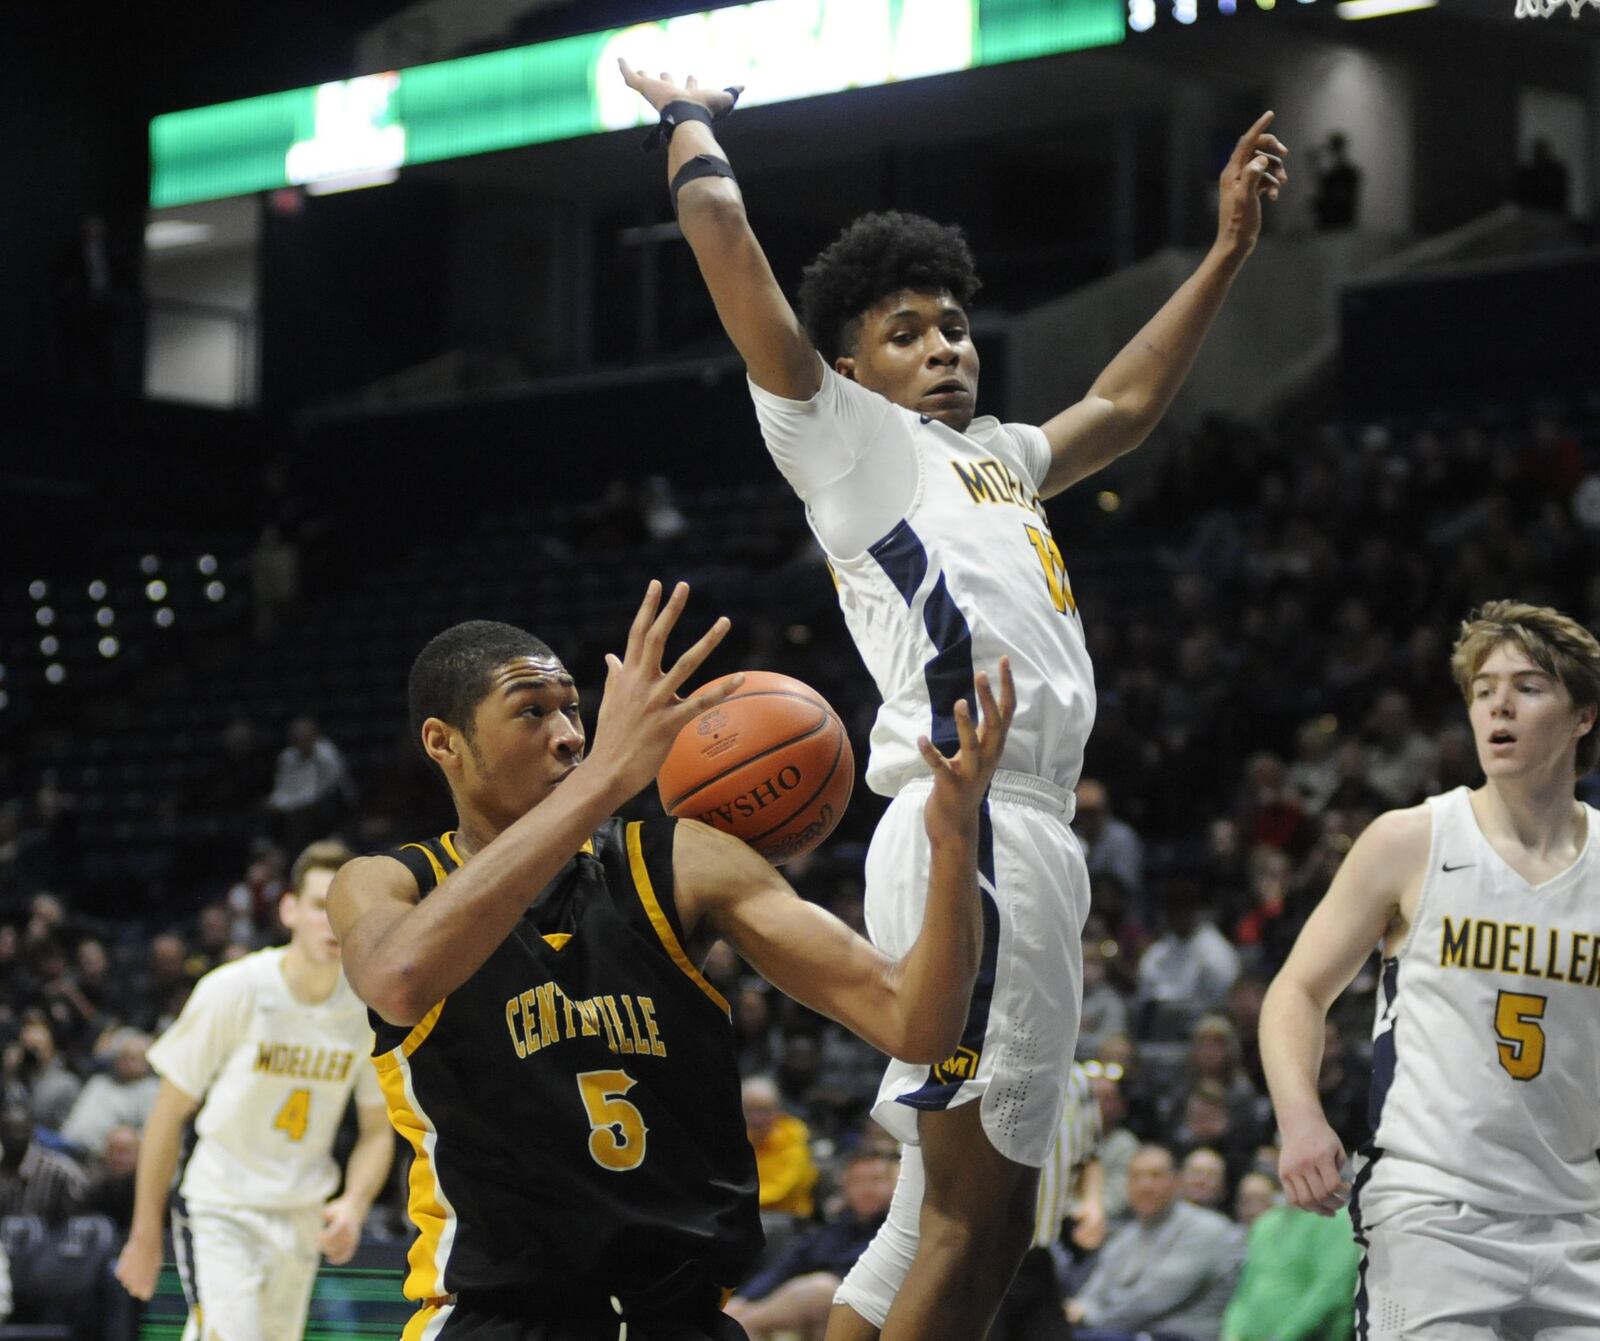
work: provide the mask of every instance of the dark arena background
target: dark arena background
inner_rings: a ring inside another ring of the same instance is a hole
[[[1071,402],[1193,267],[1215,232],[1216,177],[1241,130],[1272,107],[1293,178],[1171,412],[1144,448],[1049,505],[1095,661],[1099,700],[1077,820],[1094,878],[1082,1060],[1117,1087],[1133,1135],[1222,1152],[1226,1187],[1275,1164],[1254,1028],[1262,992],[1352,840],[1377,812],[1480,777],[1447,650],[1468,609],[1502,595],[1558,606],[1600,632],[1600,8],[1516,17],[1519,0],[705,0],[348,0],[334,4],[94,6],[23,1],[0,12],[0,330],[0,517],[0,1058],[0,1232],[13,1288],[6,1337],[177,1338],[185,1313],[171,1268],[143,1318],[110,1274],[130,1214],[139,1125],[155,1088],[142,1054],[208,968],[286,937],[274,911],[288,863],[306,840],[336,832],[363,853],[448,827],[451,812],[405,729],[405,674],[422,643],[457,619],[508,619],[544,637],[577,676],[591,733],[605,668],[650,577],[692,582],[689,625],[734,620],[704,677],[755,667],[802,678],[840,710],[862,767],[875,701],[800,508],[763,449],[742,374],[672,217],[660,158],[640,153],[643,106],[615,74],[615,54],[749,90],[722,134],[777,278],[792,295],[805,262],[865,210],[915,210],[965,227],[985,281],[971,314],[984,365],[980,410],[1036,424]],[[835,1207],[844,1157],[866,1139],[880,1058],[717,953],[707,970],[734,1006],[743,1069],[776,1077],[783,1107],[807,1125],[818,1219]],[[308,1337],[396,1336],[406,1318],[403,1148],[353,1264],[321,1272]],[[841,827],[787,873],[800,892],[860,926],[863,848],[884,803],[859,782]],[[1320,1087],[1346,1145],[1363,1138],[1374,970],[1334,1008]],[[1168,1000],[1139,961],[1198,908],[1226,969],[1209,999]],[[285,752],[297,731],[331,761],[310,798],[285,791]]]

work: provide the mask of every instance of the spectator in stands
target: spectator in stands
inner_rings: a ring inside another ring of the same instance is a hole
[[[835,1290],[883,1222],[891,1201],[898,1172],[896,1160],[874,1151],[861,1151],[847,1160],[841,1178],[843,1209],[824,1224],[807,1229],[790,1239],[758,1273],[743,1284],[725,1308],[744,1327],[753,1341],[762,1341],[776,1333],[797,1333],[803,1341],[821,1341]]]
[[[1439,794],[1461,786],[1476,787],[1481,785],[1483,776],[1470,730],[1464,723],[1452,723],[1441,728],[1434,737],[1434,773],[1424,790],[1429,794]]]
[[[809,1131],[800,1119],[782,1111],[777,1084],[770,1076],[753,1076],[744,1081],[740,1090],[748,1137],[756,1155],[760,1202],[764,1223],[770,1213],[808,1219],[813,1212],[813,1191],[819,1175],[809,1150]]]
[[[1144,882],[1144,849],[1142,841],[1133,827],[1113,814],[1109,792],[1103,783],[1093,778],[1080,779],[1076,789],[1076,810],[1072,826],[1084,846],[1086,864],[1091,876],[1106,870],[1118,877],[1136,907],[1141,900]]]
[[[1230,1187],[1250,1166],[1257,1137],[1254,1123],[1248,1122],[1235,1112],[1223,1087],[1213,1079],[1194,1082],[1186,1094],[1177,1123],[1171,1129],[1172,1145],[1179,1151],[1188,1152],[1200,1147],[1209,1147],[1222,1155],[1227,1167]]]
[[[1235,1193],[1234,1206],[1234,1218],[1239,1225],[1248,1231],[1262,1214],[1281,1202],[1281,1190],[1272,1175],[1256,1170],[1250,1170],[1240,1179]]]
[[[1247,973],[1241,975],[1229,990],[1226,1003],[1226,1012],[1238,1040],[1241,1066],[1258,1096],[1266,1092],[1259,1050],[1259,1018],[1267,983],[1261,976]]]
[[[1286,784],[1308,814],[1319,814],[1327,803],[1338,780],[1333,754],[1337,739],[1337,730],[1328,717],[1319,716],[1303,722],[1296,732],[1296,754],[1286,773]]]
[[[1129,1026],[1127,1002],[1109,979],[1108,962],[1118,957],[1118,944],[1103,934],[1103,928],[1090,928],[1087,923],[1082,945],[1083,961],[1083,993],[1077,1049],[1078,1059],[1097,1058],[1103,1041],[1111,1034],[1126,1034]],[[1102,932],[1097,936],[1093,934],[1096,929]],[[1090,922],[1096,919],[1091,913]]]
[[[1202,1017],[1194,1026],[1184,1072],[1179,1083],[1186,1089],[1203,1081],[1210,1081],[1222,1087],[1231,1115],[1242,1125],[1252,1124],[1257,1118],[1261,1095],[1244,1070],[1240,1042],[1237,1032],[1227,1014],[1215,1013]]]
[[[1326,810],[1357,811],[1371,817],[1390,807],[1382,793],[1375,788],[1370,780],[1368,750],[1362,742],[1352,739],[1343,742],[1336,748],[1335,761],[1338,781],[1326,804]]]
[[[97,1157],[104,1156],[112,1129],[123,1124],[142,1130],[160,1085],[159,1078],[153,1074],[145,1057],[151,1038],[137,1029],[126,1028],[115,1031],[108,1043],[110,1068],[89,1078],[61,1129],[62,1138],[70,1145]]]
[[[120,1234],[126,1236],[133,1218],[136,1168],[140,1146],[140,1132],[130,1125],[118,1124],[108,1133],[104,1155],[96,1163],[81,1205],[82,1212],[106,1214],[117,1227]]]
[[[1361,1253],[1345,1209],[1328,1218],[1284,1204],[1265,1210],[1251,1227],[1238,1287],[1223,1317],[1223,1341],[1345,1341],[1352,1335],[1354,1312],[1351,1305]]]
[[[176,1017],[193,984],[186,970],[187,950],[182,937],[171,931],[155,935],[150,942],[146,967],[134,980],[126,996],[123,1012],[128,1023],[147,1032],[162,1029]]]
[[[1298,796],[1289,785],[1287,768],[1280,757],[1264,750],[1252,756],[1246,765],[1244,792],[1238,814],[1240,840],[1252,854],[1261,845],[1271,846],[1293,855],[1302,853],[1312,838],[1314,826]]]
[[[1317,183],[1311,205],[1314,220],[1318,231],[1335,231],[1353,227],[1358,219],[1361,172],[1348,158],[1346,134],[1336,131],[1329,134],[1325,143],[1312,149],[1312,165],[1317,174]]]
[[[1225,1214],[1229,1188],[1226,1162],[1216,1150],[1202,1146],[1194,1149],[1184,1158],[1179,1174],[1179,1195],[1188,1203]]]
[[[1294,869],[1290,857],[1280,849],[1262,844],[1252,850],[1250,864],[1250,903],[1234,925],[1233,939],[1240,949],[1242,961],[1256,971],[1269,971],[1287,955],[1297,928],[1292,916],[1292,901],[1295,890]]]
[[[74,962],[72,978],[78,992],[94,1010],[96,1022],[104,1018],[115,994],[120,994],[121,985],[111,982],[111,961],[103,940],[90,935],[79,941],[73,956]]]
[[[1410,700],[1400,690],[1387,690],[1377,698],[1367,722],[1367,732],[1371,745],[1368,757],[1368,781],[1385,800],[1385,808],[1408,806],[1422,799],[1434,766],[1434,750],[1431,740],[1414,726]]]
[[[202,906],[197,917],[193,947],[185,963],[185,971],[191,979],[196,980],[220,964],[231,933],[231,917],[227,905],[218,903]]]
[[[7,1106],[21,1106],[27,1108],[35,1125],[53,1131],[59,1129],[65,1121],[83,1087],[83,1081],[67,1067],[59,1053],[49,1017],[36,1007],[25,1012],[17,1039],[6,1046],[3,1056],[5,1082],[4,1099]]]
[[[782,1044],[781,1035],[773,1020],[771,1001],[764,984],[747,981],[740,985],[733,999],[733,1018],[739,1073],[744,1076],[753,1076],[771,1071],[779,1059]]]
[[[1239,1257],[1236,1236],[1229,1221],[1218,1213],[1179,1201],[1172,1153],[1166,1147],[1152,1144],[1140,1148],[1129,1167],[1128,1200],[1136,1218],[1111,1235],[1082,1290],[1065,1307],[1076,1341],[1123,1341],[1142,1331],[1190,1341],[1218,1341],[1223,1313],[1237,1280]]]
[[[230,938],[253,945],[262,934],[274,932],[277,927],[276,907],[286,888],[282,852],[268,843],[257,854],[246,869],[244,876],[227,890],[225,901],[230,917]]]
[[[253,594],[256,637],[263,642],[272,639],[293,612],[299,597],[300,573],[300,552],[298,546],[286,536],[277,524],[268,522],[248,558]]]
[[[1123,1221],[1128,1213],[1128,1172],[1133,1156],[1139,1148],[1138,1138],[1125,1126],[1127,1113],[1120,1088],[1118,1075],[1111,1073],[1120,1069],[1091,1064],[1085,1069],[1090,1072],[1091,1084],[1100,1111],[1101,1133],[1094,1156],[1102,1171],[1102,1200],[1105,1219],[1113,1226]]]
[[[1241,969],[1237,951],[1210,921],[1200,919],[1196,905],[1200,893],[1192,876],[1177,874],[1164,877],[1158,882],[1161,912],[1166,930],[1145,952],[1138,967],[1138,989],[1141,1002],[1164,1003],[1200,1014],[1219,1005]]]
[[[48,1148],[35,1138],[33,1121],[26,1107],[7,1105],[0,1113],[0,1215],[35,1214],[48,1224],[58,1224],[77,1211],[87,1189],[87,1179],[81,1166],[65,1153]]]
[[[1357,1150],[1368,1135],[1368,1081],[1365,1068],[1358,1069],[1352,1065],[1345,1037],[1335,1021],[1330,1018],[1325,1024],[1322,1059],[1318,1075],[1318,1091],[1328,1122],[1348,1150]]]
[[[34,941],[29,946],[31,981],[28,999],[30,1006],[45,1013],[50,1020],[55,1035],[67,1050],[75,1052],[85,1046],[99,1019],[99,1011],[81,992],[69,971],[69,961],[65,946],[51,935]]]
[[[341,751],[320,730],[315,719],[303,715],[290,722],[287,744],[278,756],[274,784],[266,805],[277,817],[280,838],[287,851],[297,854],[312,842],[335,832],[355,797],[354,786]]]

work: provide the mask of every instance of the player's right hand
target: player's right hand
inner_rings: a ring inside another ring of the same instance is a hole
[[[154,1294],[162,1260],[162,1242],[159,1233],[153,1237],[135,1233],[130,1236],[118,1257],[114,1271],[115,1277],[133,1297],[143,1301],[149,1301]]]
[[[736,95],[723,88],[701,88],[695,76],[689,75],[683,84],[678,84],[669,72],[661,72],[658,78],[633,69],[625,59],[619,57],[618,64],[625,82],[643,97],[658,112],[673,100],[695,102],[705,106],[715,117],[724,114],[733,107]],[[740,93],[744,89],[741,85],[735,87]]]
[[[652,580],[631,626],[623,657],[607,653],[608,674],[596,725],[595,742],[583,767],[607,770],[625,801],[653,781],[683,726],[700,713],[725,701],[743,684],[743,675],[729,676],[719,685],[683,699],[676,693],[722,641],[732,625],[723,616],[668,669],[661,668],[666,643],[688,600],[689,584],[679,582],[663,605],[661,582]]]
[[[1340,1139],[1324,1119],[1297,1131],[1284,1130],[1279,1162],[1280,1181],[1290,1204],[1326,1217],[1334,1216],[1349,1200],[1351,1184],[1344,1175],[1347,1157]]]

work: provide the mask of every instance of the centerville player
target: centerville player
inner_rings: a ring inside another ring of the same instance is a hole
[[[1574,800],[1575,783],[1600,756],[1600,644],[1586,628],[1548,608],[1504,601],[1487,604],[1462,628],[1451,666],[1464,695],[1486,781],[1377,818],[1356,842],[1265,999],[1260,1024],[1261,1051],[1283,1137],[1280,1172],[1291,1202],[1330,1215],[1349,1193],[1351,1218],[1364,1253],[1354,1307],[1360,1341],[1467,1341],[1495,1337],[1566,1341],[1600,1335],[1600,811]],[[1353,1189],[1342,1178],[1344,1151],[1324,1115],[1316,1091],[1326,1012],[1381,940],[1384,954],[1374,1041],[1371,1141],[1360,1151]]]
[[[867,785],[891,800],[866,857],[866,922],[875,945],[896,956],[918,931],[928,852],[920,817],[930,780],[917,737],[948,751],[955,741],[951,704],[970,693],[974,666],[1012,652],[1021,710],[983,814],[983,960],[958,1050],[933,1066],[890,1062],[872,1116],[907,1146],[890,1215],[839,1291],[828,1341],[967,1341],[984,1335],[1033,1234],[1036,1185],[1064,1102],[1081,1000],[1081,928],[1088,911],[1088,872],[1070,827],[1072,795],[1095,710],[1093,674],[1075,599],[1042,503],[1137,447],[1160,422],[1260,233],[1265,198],[1276,199],[1287,178],[1267,112],[1242,136],[1221,175],[1217,240],[1201,265],[1102,372],[1084,397],[1038,427],[975,416],[980,362],[965,308],[980,284],[960,229],[896,211],[860,217],[804,271],[798,315],[775,280],[711,123],[732,110],[733,93],[623,67],[623,77],[660,115],[674,209],[727,333],[745,362],[763,436],[828,557],[848,629],[883,698],[872,733]]]
[[[191,1310],[186,1336],[218,1341],[297,1341],[301,1337],[320,1253],[339,1265],[354,1255],[369,1206],[382,1189],[392,1160],[393,1138],[371,1057],[373,1037],[365,1009],[341,973],[341,949],[329,926],[325,902],[334,874],[352,855],[340,842],[315,842],[297,858],[279,913],[292,938],[286,947],[264,949],[214,970],[198,981],[182,1013],[149,1051],[149,1063],[163,1080],[142,1137],[132,1228],[115,1274],[138,1299],[151,1298],[161,1262],[163,1221],[185,1123],[197,1109],[196,1141],[173,1204],[173,1229],[179,1272]],[[353,1092],[360,1131],[346,1168],[342,1195],[330,1201],[340,1178],[330,1150]]]

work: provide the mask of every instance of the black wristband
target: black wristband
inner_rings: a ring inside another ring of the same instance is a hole
[[[688,159],[674,176],[670,185],[671,200],[676,218],[678,211],[678,196],[682,187],[693,180],[706,177],[723,177],[737,181],[731,166],[725,159],[707,154],[700,154]]]
[[[717,120],[725,119],[731,112],[736,104],[742,90],[735,86],[723,90],[730,94],[732,101],[727,109],[715,114],[702,103],[685,99],[675,99],[667,103],[659,112],[660,122],[649,131],[641,147],[645,153],[669,142],[676,127],[686,121],[695,121],[708,125]]]

